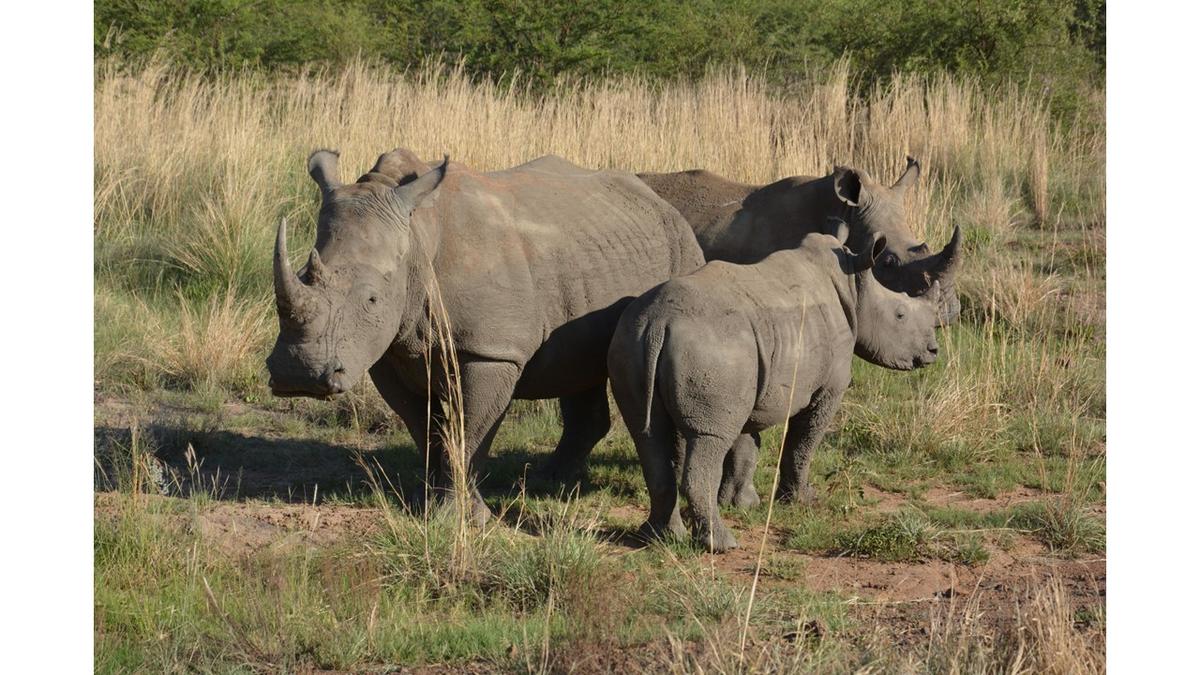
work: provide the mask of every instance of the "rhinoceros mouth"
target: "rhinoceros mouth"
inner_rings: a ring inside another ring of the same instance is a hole
[[[914,370],[930,366],[936,362],[936,356],[920,356],[913,359],[911,365],[911,369]]]

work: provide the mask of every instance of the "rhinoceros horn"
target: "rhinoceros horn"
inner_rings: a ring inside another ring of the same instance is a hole
[[[891,188],[895,192],[903,196],[911,186],[915,184],[919,178],[921,172],[919,162],[911,156],[906,156],[907,163],[905,171]]]
[[[940,279],[951,280],[957,271],[961,258],[960,250],[961,236],[960,227],[956,225],[950,240],[944,248],[937,255],[928,269],[929,278],[935,281]]]
[[[319,253],[315,247],[311,250],[307,266],[308,275],[311,283],[315,284],[324,282],[327,278],[327,271],[325,266],[320,257]]]
[[[303,309],[305,296],[308,290],[293,271],[288,258],[287,245],[287,220],[283,218],[278,226],[273,265],[276,297],[281,316],[292,319],[299,319]]]

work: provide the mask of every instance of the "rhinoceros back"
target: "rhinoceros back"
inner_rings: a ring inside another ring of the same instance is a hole
[[[510,360],[524,368],[516,393],[521,398],[556,397],[593,387],[604,380],[606,350],[620,313],[629,301],[673,276],[689,273],[703,265],[703,254],[683,216],[630,173],[585,170],[557,157],[545,157],[502,172],[477,173],[462,169],[450,173],[430,209],[441,227],[441,246],[435,266],[459,350],[486,358]]]

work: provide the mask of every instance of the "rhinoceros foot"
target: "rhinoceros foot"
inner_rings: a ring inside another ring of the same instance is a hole
[[[719,520],[715,520],[710,523],[698,523],[694,533],[694,540],[701,546],[715,553],[720,553],[739,547],[738,542],[732,531]]]
[[[797,486],[780,485],[777,494],[777,502],[785,504],[794,504],[809,505],[815,503],[818,498],[816,490],[810,485],[805,484]]]
[[[686,539],[688,533],[677,513],[667,524],[657,524],[647,521],[638,528],[637,534],[638,538],[648,542],[657,540],[662,541],[673,539]]]
[[[433,520],[444,520],[448,522],[454,522],[458,521],[460,502],[450,491],[439,491],[429,496],[428,502],[421,498],[414,499],[414,512],[426,511]],[[493,515],[490,509],[477,492],[467,498],[465,506],[467,510],[466,521],[469,525],[476,527],[483,527],[490,521]]]
[[[569,458],[560,457],[556,453],[543,463],[535,472],[536,477],[550,482],[571,483],[583,481],[587,474],[587,463],[585,458]]]
[[[731,503],[734,507],[741,508],[753,508],[761,505],[761,499],[752,487],[738,490],[738,492],[732,497]]]

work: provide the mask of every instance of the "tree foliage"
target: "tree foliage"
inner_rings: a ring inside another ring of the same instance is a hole
[[[136,60],[157,53],[190,68],[217,70],[248,66],[275,69],[344,61],[357,55],[373,56],[405,67],[431,57],[463,62],[472,73],[497,78],[519,73],[538,82],[564,75],[586,76],[635,72],[654,77],[696,77],[712,64],[741,63],[782,82],[806,67],[819,67],[847,54],[866,83],[897,71],[945,71],[1034,82],[1040,86],[1060,87],[1101,80],[1105,63],[1104,1],[1095,0],[932,0],[916,3],[905,0],[587,0],[97,0],[95,7],[95,56]]]

